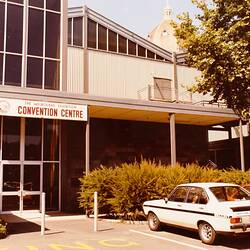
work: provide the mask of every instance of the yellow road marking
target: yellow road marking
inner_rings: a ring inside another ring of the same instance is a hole
[[[72,249],[76,249],[89,250],[96,250],[90,246],[83,243],[75,243],[75,245],[71,245],[55,244],[49,244],[49,247],[54,250]]]
[[[139,244],[134,242],[121,239],[109,239],[107,240],[102,240],[98,241],[99,244],[103,246],[112,247],[118,247],[122,248],[135,246],[139,246]]]
[[[37,247],[33,246],[27,246],[28,250],[39,250]]]

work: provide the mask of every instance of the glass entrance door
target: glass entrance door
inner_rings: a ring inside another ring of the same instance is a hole
[[[41,181],[41,165],[26,165],[22,164],[18,165],[10,164],[3,164],[2,167],[3,179],[2,184],[3,182],[2,189],[2,212],[10,211],[39,210],[40,208]]]
[[[60,178],[59,143],[59,125],[57,121],[49,120],[7,117],[0,117],[0,193],[0,212],[35,210],[40,210],[41,202],[41,196],[42,192],[46,192],[46,210],[55,211],[60,210],[59,196]]]

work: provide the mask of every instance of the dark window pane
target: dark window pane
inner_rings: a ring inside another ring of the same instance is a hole
[[[147,58],[151,58],[154,59],[155,58],[155,54],[152,52],[148,50],[147,51]]]
[[[164,58],[156,54],[156,59],[159,60],[164,60]]]
[[[117,52],[117,33],[114,32],[110,30],[108,30],[108,50],[110,51]]]
[[[68,19],[68,44],[71,45],[72,45],[72,18]]]
[[[60,16],[59,14],[47,12],[46,15],[46,57],[57,58],[61,57],[60,56]]]
[[[79,18],[74,18],[73,21],[73,44],[77,46],[82,46],[82,24],[83,20],[82,22],[82,17],[77,17]]]
[[[45,163],[43,166],[43,192],[47,193],[46,194],[46,203],[45,201],[46,207],[46,211],[55,211],[59,209],[59,205],[58,207],[59,201],[59,168],[58,164],[52,163]]]
[[[44,16],[43,11],[33,9],[29,8],[29,16],[28,39],[28,54],[31,55],[43,56],[43,34],[44,20]]]
[[[40,165],[24,165],[24,184],[23,189],[27,191],[40,191]]]
[[[133,41],[128,40],[128,54],[132,55],[136,55],[136,43],[132,42]]]
[[[46,0],[46,8],[52,10],[57,11],[59,12],[61,7],[61,3],[60,5],[61,0]]]
[[[106,28],[103,26],[99,24],[98,27],[98,49],[105,50],[107,50],[107,28]]]
[[[27,87],[40,88],[42,88],[42,82],[43,64],[43,60],[38,58],[34,58],[28,57],[27,62]]]
[[[22,46],[23,26],[23,7],[15,5],[8,4],[8,9],[7,7],[8,12],[7,17],[7,41],[6,47],[7,45],[7,51],[11,52],[22,53]]]
[[[3,191],[19,191],[20,189],[20,165],[3,165]]]
[[[23,4],[23,0],[8,0],[8,2],[11,2]]]
[[[118,45],[119,43],[118,48],[118,52],[121,53],[125,53],[126,55],[127,51],[127,39],[124,37],[120,35],[118,37]]]
[[[59,124],[58,120],[44,120],[44,143],[43,156],[45,161],[58,161],[59,159]]]
[[[2,75],[3,71],[3,54],[0,53],[0,84],[2,84],[2,77],[3,73]]]
[[[0,2],[0,51],[3,51],[4,47],[4,28],[5,12],[5,4]]]
[[[27,195],[23,197],[23,210],[39,210],[40,208],[40,195]]]
[[[96,22],[95,22],[90,19],[88,19],[88,37],[87,46],[91,48],[96,48]]]
[[[138,46],[138,56],[145,57],[146,55],[146,49],[143,47],[139,45]]]
[[[188,188],[186,187],[178,187],[174,192],[169,198],[169,201],[182,202],[184,202],[188,191]]]
[[[32,6],[43,8],[44,8],[44,0],[29,0],[29,5]]]
[[[41,160],[41,149],[42,131],[42,120],[40,119],[26,119],[25,122],[25,160]]]
[[[12,196],[3,196],[2,199],[2,207],[3,205],[2,210],[5,211],[15,211],[19,210],[19,206],[20,198],[19,196],[14,196],[10,195]]]
[[[46,60],[45,63],[45,89],[48,89],[59,90],[59,88],[60,80],[59,82],[60,76],[60,63],[56,61],[48,60]]]
[[[22,58],[21,56],[7,55],[6,55],[5,74],[5,85],[20,86],[21,86],[21,78],[22,62]]]
[[[9,117],[4,117],[3,120],[3,153],[2,151],[3,157],[2,155],[3,160],[19,160],[20,158],[20,120],[19,118]]]

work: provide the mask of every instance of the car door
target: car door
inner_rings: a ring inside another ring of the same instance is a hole
[[[166,211],[163,218],[165,222],[171,224],[179,226],[181,226],[183,225],[183,221],[185,221],[185,212],[183,212],[183,208],[185,203],[188,192],[188,187],[182,186],[178,186],[170,195],[166,203]]]
[[[185,219],[185,223],[186,227],[193,228],[197,228],[197,223],[199,220],[210,221],[206,218],[211,215],[210,214],[208,210],[208,204],[207,206],[208,201],[208,197],[204,189],[200,187],[190,187],[185,205],[185,209],[188,214]]]

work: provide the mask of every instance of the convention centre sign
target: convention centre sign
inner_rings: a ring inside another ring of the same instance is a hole
[[[63,103],[59,103],[39,101],[23,100],[18,99],[14,99],[0,98],[0,115],[7,116],[38,118],[53,119],[68,120],[83,121],[87,121],[87,105],[79,105]]]

